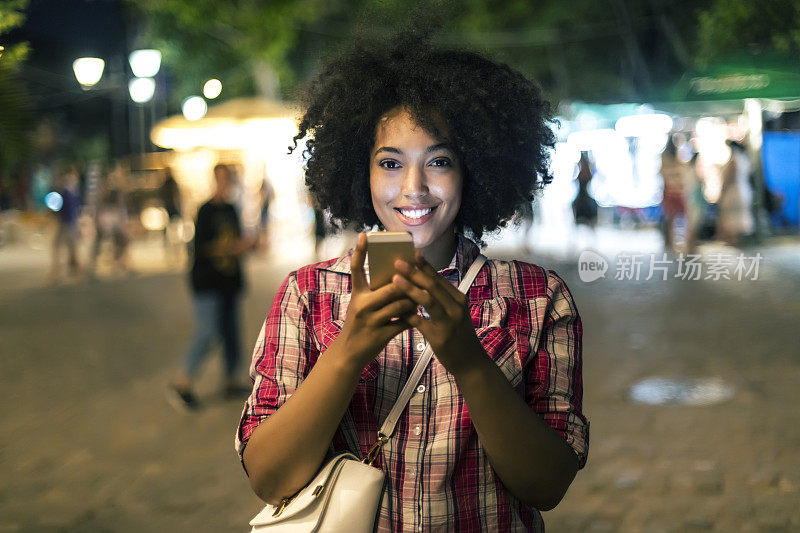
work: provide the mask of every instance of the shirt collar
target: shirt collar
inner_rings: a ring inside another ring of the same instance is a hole
[[[456,251],[449,265],[444,269],[438,272],[444,276],[447,277],[457,273],[459,282],[463,277],[471,264],[480,253],[478,246],[471,240],[460,233],[456,233],[458,242]],[[323,270],[341,273],[349,275],[351,271],[350,265],[352,256],[355,248],[351,248],[342,256],[334,260],[329,265],[319,267]],[[368,258],[365,262],[365,272],[369,272]]]
[[[460,233],[456,233],[458,242],[456,251],[448,267],[438,272],[446,277],[457,273],[457,277],[456,281],[459,283],[466,273],[466,271],[480,253],[478,246],[472,241]]]

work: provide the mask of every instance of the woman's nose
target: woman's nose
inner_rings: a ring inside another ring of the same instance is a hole
[[[411,199],[427,196],[428,192],[424,170],[412,164],[408,169],[404,176],[402,193],[404,197]]]

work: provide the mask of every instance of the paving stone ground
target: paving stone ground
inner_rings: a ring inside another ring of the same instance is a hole
[[[758,281],[579,281],[575,265],[535,256],[533,260],[561,272],[573,292],[584,321],[585,410],[592,423],[589,461],[560,505],[544,515],[550,532],[784,532],[800,530],[800,287],[800,245],[792,242],[760,249],[766,255]],[[218,394],[219,356],[210,359],[199,388],[205,408],[194,416],[180,415],[165,402],[165,388],[181,357],[192,328],[189,293],[183,275],[167,268],[132,277],[50,287],[28,281],[42,272],[17,269],[3,279],[9,251],[0,249],[0,393],[3,409],[0,425],[0,532],[41,532],[242,531],[261,503],[250,491],[233,450],[233,432],[241,410],[239,401],[224,401]],[[657,377],[719,377],[736,389],[731,401],[707,406],[657,406],[634,404],[626,396],[627,389],[642,378]],[[289,268],[272,257],[251,261],[243,330],[246,345],[251,347],[276,289]]]

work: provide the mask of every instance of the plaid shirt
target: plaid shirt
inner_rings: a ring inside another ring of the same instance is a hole
[[[433,357],[375,466],[381,467],[388,477],[378,517],[378,531],[544,531],[541,513],[517,500],[504,486],[490,465],[453,376]],[[575,450],[581,469],[587,460],[589,423],[582,413],[582,323],[573,299],[563,280],[553,272],[525,262],[489,260],[469,289],[469,310],[482,346],[521,397]],[[236,437],[236,447],[240,457],[253,430],[291,396],[342,327],[350,297],[350,250],[345,256],[292,271],[281,286],[256,343],[250,371],[255,390],[246,403]],[[377,431],[388,414],[426,343],[417,329],[410,329],[395,337],[363,371],[349,407],[331,443],[330,454],[349,451],[363,457],[377,438]],[[460,235],[456,255],[441,274],[456,286],[480,250],[472,241]]]

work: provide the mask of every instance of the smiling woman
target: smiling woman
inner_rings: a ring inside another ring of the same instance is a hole
[[[359,45],[326,63],[311,86],[297,141],[307,137],[306,182],[317,205],[329,211],[337,224],[410,233],[416,250],[414,261],[395,261],[392,282],[371,291],[367,283],[366,235],[347,254],[291,272],[276,296],[257,343],[251,368],[255,388],[244,410],[237,433],[237,447],[254,491],[270,504],[285,503],[313,477],[325,459],[344,452],[371,458],[387,477],[374,528],[380,531],[543,531],[541,513],[556,506],[586,460],[589,424],[582,412],[582,324],[570,292],[559,275],[527,262],[490,260],[476,264],[474,282],[468,287],[470,266],[481,258],[474,240],[499,227],[530,202],[535,191],[550,180],[547,154],[553,143],[548,106],[535,85],[507,67],[470,52],[439,49],[420,33],[393,36],[379,45]],[[412,393],[402,413],[391,415],[399,392],[409,380]],[[377,436],[388,421],[397,421],[396,431]],[[409,378],[417,362],[423,361],[418,383]],[[465,278],[466,294],[457,288]]]

